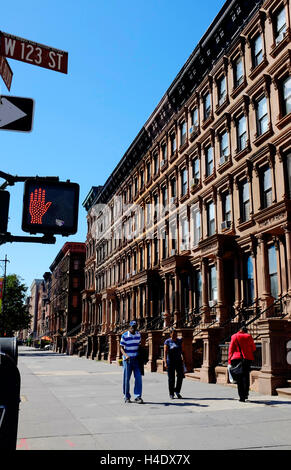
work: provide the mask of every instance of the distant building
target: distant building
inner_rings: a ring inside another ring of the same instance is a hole
[[[34,279],[30,287],[30,292],[29,311],[31,318],[30,330],[29,337],[33,340],[31,341],[36,341],[37,339],[37,331],[38,313],[39,301],[41,285],[42,285],[42,279]]]
[[[42,282],[40,286],[39,293],[38,309],[37,330],[37,336],[39,340],[46,335],[48,338],[50,333],[49,328],[49,324],[50,302],[51,280],[51,276],[52,276],[50,272],[44,273]]]
[[[85,243],[67,242],[61,249],[50,267],[51,273],[50,303],[49,324],[49,333],[53,338],[55,351],[63,352],[71,352],[73,345],[73,335],[81,328],[82,310],[81,295],[84,285]]]

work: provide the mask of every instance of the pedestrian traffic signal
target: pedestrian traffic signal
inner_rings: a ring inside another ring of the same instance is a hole
[[[0,233],[4,233],[3,234],[7,232],[9,206],[10,194],[8,191],[0,190]]]
[[[79,184],[68,182],[51,181],[44,178],[33,178],[26,180],[24,188],[22,224],[22,230],[29,233],[60,234],[66,236],[77,232],[79,193]]]

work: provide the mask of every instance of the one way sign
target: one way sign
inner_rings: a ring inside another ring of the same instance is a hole
[[[29,98],[25,98],[9,96],[3,96],[3,94],[0,98],[0,129],[16,131],[29,132],[32,130],[33,115],[34,109],[34,100]]]

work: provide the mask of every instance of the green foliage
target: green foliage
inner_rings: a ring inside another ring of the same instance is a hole
[[[31,319],[31,316],[25,303],[27,288],[21,281],[21,279],[15,274],[11,274],[6,277],[6,281],[5,290],[0,318],[0,336],[4,336],[4,331],[7,337],[13,336],[15,332],[29,327]]]

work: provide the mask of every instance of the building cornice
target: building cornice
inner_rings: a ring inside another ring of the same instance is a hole
[[[96,196],[92,204],[103,204],[107,203],[125,179],[153,145],[157,138],[174,117],[182,109],[193,94],[195,90],[211,72],[214,66],[233,45],[247,24],[263,4],[263,0],[227,0],[172,83],[133,142]]]

